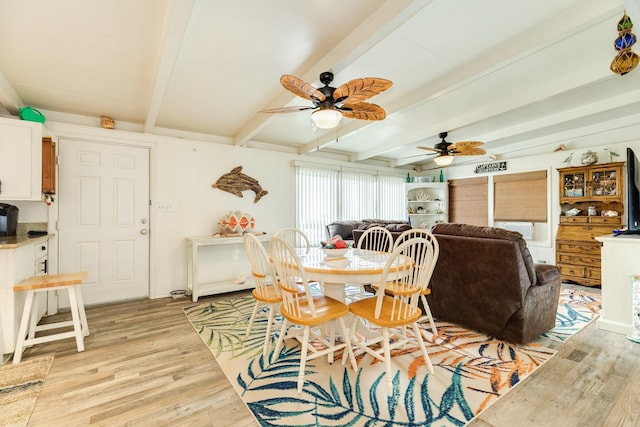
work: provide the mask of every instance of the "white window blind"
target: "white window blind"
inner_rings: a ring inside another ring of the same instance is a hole
[[[320,168],[296,166],[296,227],[306,233],[314,245],[326,238],[325,228],[329,223],[339,220],[356,220],[370,218],[404,220],[406,215],[404,201],[404,177],[381,175],[370,171],[342,170],[338,168]]]

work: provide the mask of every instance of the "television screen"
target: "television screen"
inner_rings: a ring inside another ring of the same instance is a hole
[[[627,203],[627,230],[624,234],[640,234],[640,192],[638,186],[639,179],[638,174],[640,173],[639,166],[639,162],[635,154],[631,148],[627,148],[627,168],[626,179]]]

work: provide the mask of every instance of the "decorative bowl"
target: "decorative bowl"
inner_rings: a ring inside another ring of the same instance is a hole
[[[342,257],[347,253],[347,249],[346,248],[340,249],[332,249],[322,248],[322,250],[325,254],[326,256],[331,257]]]
[[[565,215],[568,216],[577,216],[581,211],[580,209],[574,208],[567,211],[566,211]]]

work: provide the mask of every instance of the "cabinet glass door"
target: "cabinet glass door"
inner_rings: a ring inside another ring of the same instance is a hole
[[[582,198],[586,197],[586,171],[578,171],[573,173],[565,173],[563,176],[563,198]]]
[[[592,195],[596,197],[604,197],[619,196],[617,169],[611,169],[601,169],[592,171],[591,181],[592,185]]]

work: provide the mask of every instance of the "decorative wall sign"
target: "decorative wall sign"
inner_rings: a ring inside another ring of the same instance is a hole
[[[242,165],[232,169],[232,171],[221,176],[212,186],[212,188],[218,188],[242,198],[243,196],[242,192],[249,190],[255,193],[254,203],[256,203],[269,192],[262,189],[259,183],[256,179],[252,178],[245,174],[241,173],[242,169]]]
[[[500,161],[502,162],[497,162],[485,164],[477,165],[474,171],[474,173],[484,173],[502,171],[506,171],[507,169],[507,162],[505,161]]]

